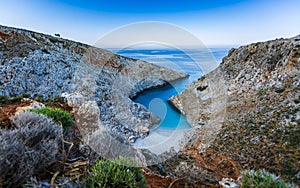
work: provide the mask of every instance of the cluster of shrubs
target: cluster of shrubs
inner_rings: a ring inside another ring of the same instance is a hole
[[[285,182],[280,179],[275,175],[268,172],[264,170],[260,170],[256,171],[250,170],[252,171],[244,171],[241,176],[240,180],[241,186],[241,188],[285,188],[292,188],[295,186],[291,184]]]
[[[12,120],[14,128],[10,130],[0,130],[0,187],[17,187],[21,186],[32,177],[40,177],[46,174],[48,169],[59,160],[59,149],[63,135],[63,131],[74,124],[72,117],[69,113],[60,109],[45,107],[40,109],[36,108],[29,111],[21,112],[14,116]],[[136,167],[136,165],[127,159],[121,157],[113,160],[106,160],[102,159],[97,161],[95,165],[90,170],[89,175],[83,183],[85,187],[130,187],[137,188],[146,186],[144,177],[140,167]],[[246,171],[242,173],[240,180],[240,184],[242,188],[252,188],[256,187],[267,188],[288,188],[294,186],[284,182],[274,175],[264,170],[258,171]],[[9,103],[20,99],[10,99],[12,100],[3,99],[2,102]]]
[[[40,109],[36,108],[28,111],[21,112],[13,117],[12,122],[14,128],[9,130],[0,130],[0,187],[19,187],[29,182],[33,178],[46,177],[53,166],[61,160],[60,155],[64,130],[68,130],[67,128],[74,124],[72,117],[69,113],[60,109],[45,107]],[[132,162],[123,158],[119,158],[114,160],[98,160],[94,166],[90,170],[89,176],[83,181],[82,185],[86,187],[145,187],[145,180],[140,167],[136,167]]]
[[[9,98],[8,98],[4,96],[0,96],[0,106],[2,106],[15,103],[18,102],[19,102],[24,98],[22,97],[18,97],[20,96]]]
[[[58,148],[62,135],[62,129],[60,125],[56,124],[50,119],[45,116],[30,112],[21,112],[12,119],[12,123],[14,124],[15,128],[11,130],[1,130],[0,135],[0,186],[7,187],[17,187],[23,184],[26,180],[32,176],[39,176],[45,173],[50,166],[57,161]]]
[[[90,175],[88,178],[86,183],[87,187],[95,188],[96,187],[125,187],[136,188],[145,187],[146,185],[144,177],[141,168],[136,166],[133,162],[124,158],[120,157],[120,158],[109,160],[99,160],[91,169]]]
[[[30,110],[30,111],[35,113],[44,115],[53,120],[55,124],[56,123],[62,125],[64,129],[66,129],[74,124],[74,122],[71,115],[68,112],[57,108],[44,107],[42,108],[34,108]]]
[[[41,177],[45,175],[53,164],[59,161],[61,143],[63,136],[63,130],[67,131],[69,127],[74,124],[71,114],[60,109],[45,107],[43,108],[35,108],[28,111],[18,113],[12,120],[14,128],[10,130],[0,130],[0,187],[19,187],[34,177]],[[113,160],[106,160],[102,159],[97,161],[95,165],[90,170],[89,175],[83,183],[84,187],[130,187],[137,188],[146,186],[144,177],[140,167],[136,167],[136,165],[129,160],[121,157]],[[257,171],[244,171],[239,180],[241,188],[253,188],[257,187],[264,188],[284,188],[295,187],[292,185],[284,182],[274,175],[264,170]],[[0,97],[0,105],[12,104],[20,101],[23,97],[16,97],[12,98]]]

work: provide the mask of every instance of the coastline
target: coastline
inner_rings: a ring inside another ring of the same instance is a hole
[[[159,127],[156,129],[151,131],[149,135],[146,137],[142,139],[142,138],[137,139],[132,145],[133,146],[142,149],[147,149],[154,153],[158,155],[162,154],[162,153],[170,151],[174,147],[175,151],[179,151],[180,147],[181,140],[185,137],[185,134],[191,129],[187,128],[168,129]]]

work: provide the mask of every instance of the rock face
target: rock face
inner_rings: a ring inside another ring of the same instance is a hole
[[[0,26],[0,96],[11,97],[15,95],[19,96],[26,94],[35,99],[40,99],[49,100],[57,97],[61,97],[64,92],[65,96],[75,93],[81,96],[77,101],[79,106],[83,104],[79,100],[85,99],[87,102],[94,101],[98,108],[99,112],[100,120],[109,130],[110,134],[125,142],[134,140],[139,137],[143,137],[147,135],[151,126],[159,122],[159,118],[152,114],[144,107],[139,104],[134,103],[130,98],[134,97],[137,93],[149,88],[163,85],[171,81],[179,79],[187,76],[186,74],[157,66],[146,62],[117,55],[105,50],[79,43],[52,36],[14,28]],[[73,105],[76,105],[73,100]]]
[[[201,174],[196,171],[190,171],[190,177],[198,175],[198,180],[204,176],[214,181],[224,178],[236,178],[241,170],[248,169],[265,169],[295,183],[299,184],[300,162],[300,139],[300,68],[300,36],[289,39],[281,39],[265,42],[256,43],[230,50],[228,55],[222,61],[219,67],[192,84],[182,93],[169,99],[170,103],[174,105],[182,114],[186,115],[187,119],[194,128],[186,138],[181,154],[190,156],[194,159],[188,164],[199,167]],[[177,165],[177,173],[182,174]]]

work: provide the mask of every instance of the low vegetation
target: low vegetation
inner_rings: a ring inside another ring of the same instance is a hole
[[[21,185],[32,176],[43,176],[44,173],[47,172],[47,168],[57,161],[58,147],[62,134],[61,126],[55,123],[49,118],[30,112],[20,112],[18,115],[14,116],[12,122],[16,129],[8,130],[1,130],[0,139],[0,187],[17,187]]]
[[[0,96],[0,106],[2,106],[15,103],[19,102],[24,98],[19,96],[17,97],[8,98],[4,96]]]
[[[46,107],[42,107],[44,108],[35,108],[30,110],[30,111],[38,114],[42,114],[48,117],[54,121],[54,122],[59,124],[61,125],[66,129],[74,124],[74,122],[71,115],[66,111],[56,108]]]
[[[256,187],[263,188],[290,188],[294,187],[293,185],[286,183],[273,174],[270,173],[264,170],[261,170],[257,171],[246,171],[242,173],[241,182],[241,187],[244,188],[258,188]]]
[[[75,139],[76,133],[71,131],[74,129],[66,129],[74,124],[71,114],[66,111],[56,108],[44,107],[42,108],[36,108],[20,112],[11,119],[12,128],[7,130],[0,129],[0,187],[40,187],[46,182],[51,182],[51,185],[59,185],[64,181],[68,181],[68,186],[103,187],[130,187],[135,188],[146,187],[145,179],[142,170],[129,160],[122,158],[111,160],[98,159],[94,165],[96,154],[83,151],[81,151],[79,145],[80,141]],[[52,181],[53,175],[57,171],[61,172]],[[5,98],[5,101],[12,101],[12,99]],[[13,100],[16,101],[23,99],[19,98]],[[92,168],[88,167],[93,164]],[[61,131],[63,127],[65,131]],[[75,182],[74,177],[77,178]]]
[[[124,187],[137,188],[144,187],[146,186],[144,177],[140,167],[136,167],[136,165],[128,160],[121,157],[120,158],[112,160],[101,160],[97,161],[95,165],[92,167],[90,175],[88,178],[87,183],[87,187],[92,187],[90,188],[99,187]]]

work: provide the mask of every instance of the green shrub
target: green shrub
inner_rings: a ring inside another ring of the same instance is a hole
[[[264,170],[260,170],[256,172],[254,171],[246,171],[242,173],[241,182],[242,188],[258,188],[256,187],[263,188],[287,188],[294,187],[293,185],[286,183],[273,174],[270,173]]]
[[[294,57],[296,57],[300,56],[300,51],[299,53],[298,51],[294,53]]]
[[[4,96],[0,96],[0,106],[2,106],[16,103],[22,101],[23,97],[19,96],[14,97],[10,98],[8,98]]]
[[[278,88],[280,89],[276,89],[275,92],[278,93],[283,93],[285,90],[285,88]]]
[[[36,108],[29,110],[32,112],[34,112],[38,114],[42,114],[48,117],[54,121],[56,123],[60,124],[65,128],[67,128],[73,125],[74,123],[74,122],[71,115],[66,111],[62,110],[58,108],[42,107],[44,108]]]
[[[136,165],[128,160],[121,157],[120,158],[112,160],[100,160],[91,168],[91,172],[89,177],[87,181],[87,187],[92,187],[90,188],[99,187],[128,187],[132,188],[145,187],[146,185],[144,177],[140,167],[136,167]]]

